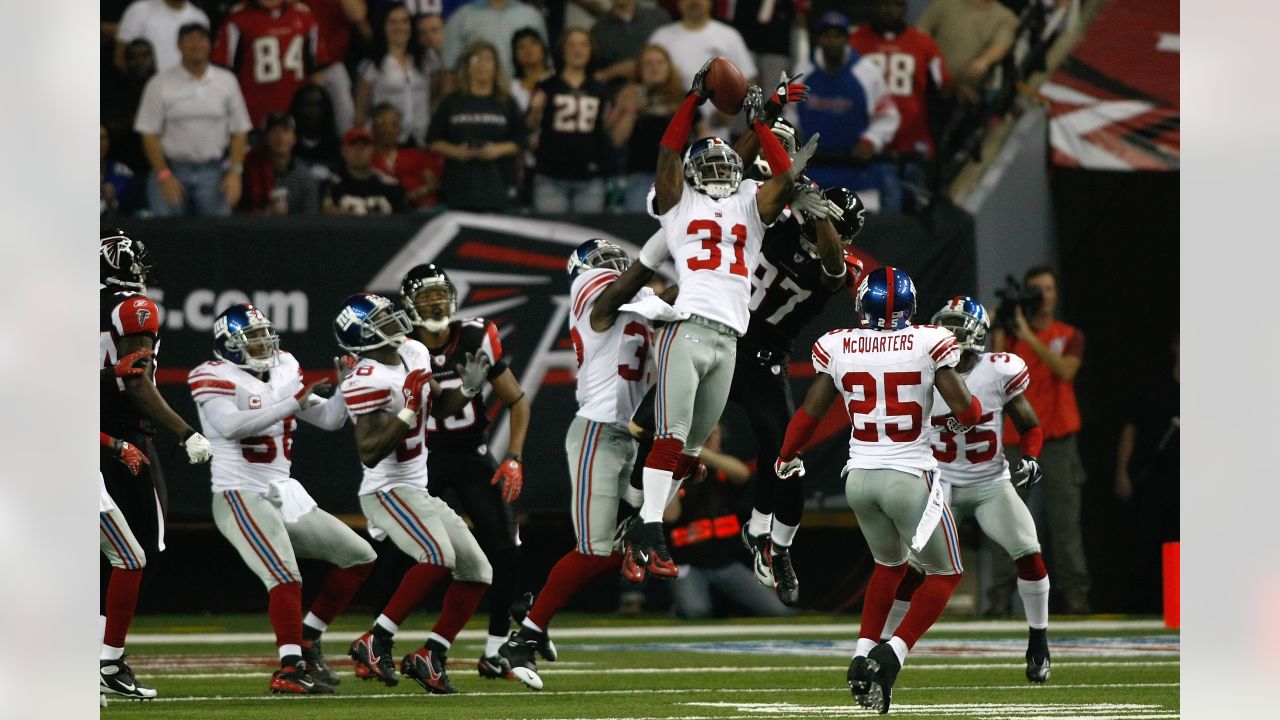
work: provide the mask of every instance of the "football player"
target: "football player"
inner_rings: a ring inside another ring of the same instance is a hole
[[[400,670],[432,694],[457,693],[446,672],[447,651],[460,630],[473,615],[492,578],[491,565],[462,519],[443,501],[429,494],[424,415],[440,419],[453,415],[481,390],[489,369],[487,356],[468,354],[466,364],[456,369],[462,382],[458,388],[444,391],[432,376],[432,359],[425,345],[406,336],[413,329],[406,315],[384,297],[365,292],[346,298],[335,321],[335,335],[339,346],[354,357],[339,386],[355,428],[357,450],[365,468],[358,496],[373,539],[390,538],[395,546],[415,561],[371,628],[352,643],[348,652],[355,662],[357,678],[375,678],[390,687],[399,683],[392,654],[394,634],[412,611],[421,605],[434,585],[452,573],[441,613],[424,646],[403,657]]]
[[[378,558],[370,544],[339,519],[319,508],[300,482],[290,476],[293,438],[297,418],[331,431],[346,424],[346,407],[340,398],[320,398],[334,388],[326,379],[304,385],[301,368],[291,353],[279,350],[279,338],[268,319],[254,305],[236,304],[221,313],[213,324],[214,359],[192,369],[187,381],[204,430],[213,444],[212,479],[212,512],[216,526],[269,591],[268,616],[275,632],[281,666],[269,680],[272,693],[329,694],[340,680],[322,656],[321,633],[350,602]],[[304,634],[300,574],[296,557],[318,558],[334,565],[307,615],[309,635]]]
[[[154,268],[146,245],[118,230],[100,239],[100,352],[103,370],[100,374],[100,432],[138,449],[145,448],[146,438],[157,424],[177,436],[191,464],[207,462],[211,456],[210,443],[169,407],[154,383],[155,357],[159,342],[159,309],[145,294],[147,276]],[[104,445],[100,461],[103,490],[102,507],[111,506],[110,522],[100,514],[100,548],[113,567],[104,598],[104,631],[100,657],[100,692],[145,700],[156,696],[155,690],[138,682],[124,658],[124,643],[133,617],[146,558],[163,550],[163,508],[147,463],[135,467],[118,461],[122,452]]]
[[[765,229],[775,221],[793,194],[796,179],[817,148],[817,136],[790,158],[772,132],[758,119],[752,125],[773,176],[764,182],[744,181],[741,157],[719,137],[702,138],[684,150],[696,109],[711,96],[704,79],[713,61],[708,61],[694,78],[690,92],[673,117],[661,141],[649,211],[661,224],[665,246],[648,242],[640,255],[645,266],[656,267],[660,260],[645,260],[653,248],[672,255],[680,290],[674,306],[683,318],[660,328],[656,341],[658,354],[655,439],[643,471],[644,502],[640,514],[642,522],[625,535],[622,574],[631,582],[641,582],[647,573],[660,578],[677,577],[678,571],[666,546],[662,514],[676,484],[695,468],[700,447],[722,414],[733,377],[737,340],[747,331],[751,291],[750,274],[756,264]],[[785,73],[776,94],[785,97],[788,91]]]
[[[967,386],[987,410],[975,426],[949,429],[946,416],[935,413],[931,419],[933,450],[952,512],[957,522],[973,516],[982,530],[1011,556],[1017,568],[1018,586],[1029,626],[1026,677],[1031,682],[1045,682],[1050,677],[1050,655],[1047,641],[1049,581],[1032,516],[1014,488],[1033,485],[1042,478],[1038,457],[1043,441],[1036,413],[1023,394],[1030,382],[1026,364],[1014,353],[985,353],[990,321],[985,308],[973,298],[958,295],[933,316],[932,323],[952,331],[962,352],[956,371],[964,378]],[[1001,435],[1006,414],[1020,433],[1019,448],[1023,457],[1012,473],[1003,451]],[[914,582],[903,581],[881,637],[888,639],[907,610]],[[935,395],[934,409],[942,406]]]
[[[979,398],[971,394],[955,368],[960,358],[959,344],[949,330],[929,325],[917,326],[910,323],[916,308],[915,286],[905,272],[887,265],[868,274],[857,289],[856,310],[863,324],[861,328],[833,330],[820,338],[811,349],[816,375],[802,406],[790,422],[776,468],[782,481],[805,472],[799,452],[832,402],[840,396],[851,418],[850,457],[843,471],[846,496],[876,562],[866,592],[859,636],[847,678],[857,703],[883,713],[889,710],[893,685],[910,648],[940,616],[961,577],[962,568],[954,521],[946,504],[936,470],[927,423],[933,413],[935,390],[955,416],[949,421],[972,427],[984,414]],[[909,550],[914,550],[926,576],[895,635],[886,643],[877,643],[898,586],[906,571]]]
[[[456,319],[457,290],[444,270],[433,264],[422,264],[408,271],[400,284],[403,309],[414,326],[413,336],[431,351],[435,379],[444,388],[458,387],[461,381],[454,367],[465,362],[466,355],[484,355],[491,364],[487,379],[498,399],[510,410],[510,437],[502,463],[495,463],[489,453],[487,433],[489,418],[483,392],[470,399],[459,412],[440,421],[427,417],[429,493],[446,501],[457,512],[469,517],[476,536],[494,571],[488,598],[490,620],[486,646],[477,665],[481,678],[507,678],[511,669],[497,653],[509,631],[508,609],[516,597],[520,558],[513,504],[521,493],[523,481],[523,450],[530,419],[530,404],[505,359],[497,327],[483,318]]]
[[[622,248],[601,239],[590,239],[578,247],[567,261],[571,290],[569,325],[578,365],[576,396],[579,406],[564,440],[571,480],[570,512],[578,544],[557,562],[520,627],[500,649],[516,677],[533,690],[541,690],[544,684],[536,668],[535,653],[555,662],[556,650],[548,635],[549,622],[579,588],[602,573],[619,568],[623,559],[614,547],[620,498],[634,509],[641,505],[641,492],[629,484],[639,445],[628,430],[628,421],[652,384],[652,321],[642,313],[622,309],[625,304],[639,301],[672,312],[645,284],[653,275],[653,269],[641,263],[633,264]]]

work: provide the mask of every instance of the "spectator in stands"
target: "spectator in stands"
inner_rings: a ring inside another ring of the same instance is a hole
[[[646,5],[640,5],[637,0],[613,0],[609,12],[600,16],[590,30],[597,49],[597,64],[596,79],[606,84],[615,93],[637,77],[637,59],[648,42],[649,38],[658,27],[671,22],[671,16],[663,9]]]
[[[942,53],[948,72],[962,84],[962,95],[971,99],[977,95],[973,92],[989,68],[1000,61],[1011,47],[1018,22],[1013,12],[995,0],[933,0],[918,18],[916,26],[935,40]]]
[[[148,199],[152,212],[161,216],[190,214],[224,216],[239,202],[248,131],[252,128],[239,84],[230,72],[210,64],[211,40],[208,27],[193,22],[178,29],[178,45],[182,59],[180,65],[156,75],[146,84],[134,128],[141,134],[144,150],[153,171],[148,184]]]
[[[125,72],[110,84],[101,87],[101,111],[102,123],[107,127],[114,158],[129,166],[137,175],[145,172],[148,166],[142,150],[140,137],[132,128],[146,83],[156,72],[153,50],[150,42],[142,38],[129,42],[125,49],[126,61]]]
[[[747,494],[741,491],[751,477],[751,471],[741,460],[721,452],[721,429],[716,427],[706,441],[700,459],[707,469],[707,476],[698,482],[686,482],[664,512],[664,520],[669,526],[669,547],[680,572],[678,577],[670,582],[674,614],[685,619],[710,618],[713,608],[713,590],[749,614],[761,616],[786,616],[795,612],[783,604],[772,591],[759,583],[752,572],[742,561],[740,513],[746,509],[740,506]]]
[[[434,206],[439,202],[438,194],[445,159],[437,153],[412,146],[400,147],[398,140],[402,133],[401,114],[396,106],[382,103],[373,110],[372,125],[375,145],[374,168],[396,178],[405,192],[407,200],[412,207],[419,208]]]
[[[436,15],[447,21],[457,9],[471,1],[472,0],[404,0],[415,18],[430,14]],[[386,0],[380,0],[385,4]]]
[[[332,61],[321,73],[323,84],[334,104],[334,112],[337,131],[342,134],[353,125],[355,114],[351,76],[343,59],[347,57],[352,45],[352,33],[354,29],[365,41],[372,40],[374,34],[368,19],[368,9],[365,0],[307,0],[306,4],[310,9],[319,28],[320,42],[327,50]]]
[[[536,9],[519,0],[474,0],[458,9],[448,20],[445,30],[444,61],[446,68],[456,72],[462,55],[476,42],[486,42],[496,49],[500,69],[505,77],[511,77],[514,73],[514,64],[511,55],[511,38],[520,28],[531,27],[546,41],[548,37],[544,18]]]
[[[136,208],[139,186],[139,182],[133,171],[125,164],[116,160],[109,155],[110,149],[109,135],[105,126],[100,125],[100,217],[104,219],[130,216]]]
[[[605,177],[613,171],[613,151],[608,135],[607,88],[587,73],[592,60],[592,40],[588,31],[579,28],[567,30],[559,40],[556,59],[560,72],[539,85],[532,99],[528,117],[528,126],[540,128],[536,151],[536,171],[533,190],[534,209],[540,213],[603,213],[605,198]]]
[[[344,134],[342,141],[342,166],[332,174],[323,189],[323,211],[327,214],[362,215],[388,215],[406,210],[407,206],[404,192],[395,178],[373,168],[374,138],[370,131],[360,127],[353,127]]]
[[[337,163],[339,155],[338,136],[332,102],[327,92],[322,86],[313,84],[302,87],[295,95],[290,105],[289,113],[296,121],[297,144],[294,152],[295,156],[314,165],[329,167]]]
[[[512,50],[515,61],[515,75],[510,84],[512,97],[517,103],[522,113],[527,113],[531,99],[538,85],[553,76],[548,45],[535,29],[526,27],[516,32],[512,39]]]
[[[625,149],[625,167],[626,181],[624,208],[628,213],[644,213],[648,194],[654,182],[659,144],[671,118],[687,93],[687,85],[676,71],[666,50],[659,45],[647,45],[637,56],[638,81],[630,84],[619,93],[611,111],[615,116],[610,131],[614,146]],[[703,133],[698,129],[691,134],[698,137]]]
[[[734,28],[711,18],[711,0],[680,0],[679,6],[682,14],[680,21],[659,27],[649,39],[649,43],[661,46],[666,49],[681,77],[690,82],[707,60],[714,56],[724,56],[737,66],[750,84],[758,81],[757,67],[741,35]],[[704,119],[708,124],[707,132],[721,136],[727,140],[733,119],[716,110],[712,103],[702,105]],[[767,78],[768,83],[775,83],[778,78]]]
[[[428,80],[420,68],[424,52],[413,29],[411,16],[403,4],[395,4],[388,10],[378,33],[376,47],[372,57],[360,63],[355,102],[355,126],[367,126],[374,105],[391,104],[400,110],[402,121],[402,133],[398,143],[418,146],[425,143],[430,117]]]
[[[443,199],[450,208],[472,210],[498,210],[510,208],[516,199],[517,157],[526,143],[525,122],[509,92],[509,85],[499,63],[498,51],[488,42],[476,42],[465,50],[457,67],[458,89],[443,100],[435,115],[428,134],[429,147],[446,158],[443,182]]]
[[[249,152],[245,164],[245,191],[240,211],[258,215],[313,215],[320,213],[320,188],[327,171],[297,159],[293,153],[297,140],[295,120],[286,113],[271,113],[266,119],[264,128],[264,141]]]
[[[163,72],[179,65],[181,58],[175,40],[181,27],[194,23],[211,26],[206,13],[187,0],[136,0],[126,10],[120,21],[116,35],[115,64],[120,71],[127,72],[126,47],[131,41],[142,39],[148,41],[154,50],[156,72]]]
[[[1054,588],[1062,598],[1062,612],[1081,615],[1089,611],[1088,595],[1090,582],[1081,532],[1081,495],[1086,476],[1076,443],[1081,423],[1073,383],[1082,363],[1085,341],[1082,331],[1054,318],[1057,302],[1057,278],[1051,266],[1041,265],[1028,269],[1024,276],[1025,285],[1039,289],[1043,298],[1032,318],[1026,318],[1019,307],[1014,318],[1015,333],[1011,337],[999,326],[994,333],[994,351],[1016,353],[1028,365],[1030,384],[1024,395],[1036,412],[1045,441],[1039,459],[1044,479],[1030,489],[1027,500],[1035,515],[1042,505],[1048,532],[1039,535],[1046,547]],[[1006,614],[1013,586],[1010,563],[996,563],[1004,572],[996,572],[992,590],[993,613]],[[1016,449],[1019,434],[1006,422],[1004,446]]]
[[[887,150],[899,156],[883,168],[882,212],[893,214],[900,212],[904,205],[903,182],[922,186],[924,162],[934,159],[935,147],[930,127],[930,101],[949,85],[950,79],[937,44],[928,35],[906,23],[907,0],[876,0],[868,22],[855,29],[849,40],[855,51],[881,68],[888,90],[900,113],[901,123]]]
[[[823,14],[814,28],[812,60],[798,67],[810,89],[809,97],[805,103],[788,105],[788,114],[806,137],[821,133],[818,153],[805,173],[822,187],[843,186],[857,192],[869,209],[879,210],[880,172],[870,161],[892,140],[899,126],[899,115],[880,70],[873,62],[860,56],[849,44],[849,22],[840,12],[831,11]]]
[[[429,90],[429,107],[433,113],[440,101],[453,88],[447,88],[445,66],[443,62],[444,34],[444,20],[439,13],[428,13],[415,17],[415,26],[419,44],[424,51],[420,65],[421,72],[427,79]]]
[[[741,34],[747,46],[753,52],[760,79],[767,83],[776,83],[781,73],[792,65],[792,31],[794,26],[803,24],[803,11],[809,0],[737,0],[729,6],[731,14],[725,18]]]

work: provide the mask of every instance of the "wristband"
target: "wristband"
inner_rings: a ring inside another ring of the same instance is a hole
[[[837,274],[832,274],[827,271],[825,265],[820,262],[819,265],[822,271],[827,277],[836,278],[842,278],[846,276],[848,271],[848,267],[845,263],[841,262],[841,271]]]
[[[980,401],[976,395],[971,395],[971,402],[966,410],[956,415],[956,420],[963,425],[971,427],[978,424],[981,419],[983,409]]]
[[[513,460],[518,463],[523,463],[522,455],[517,453],[510,453],[510,452],[506,454],[505,460],[509,461]]]
[[[459,390],[465,398],[473,398],[480,393],[480,389],[470,389],[464,384],[459,387]]]
[[[186,441],[196,433],[193,428],[188,427],[184,433],[181,438],[181,443],[185,444]]]
[[[1037,425],[1022,433],[1019,441],[1019,445],[1022,455],[1027,456],[1038,457],[1042,451],[1043,443],[1043,435],[1041,427]]]
[[[753,125],[753,129],[759,140],[761,147],[761,153],[765,158],[770,168],[772,175],[777,176],[787,172],[792,166],[791,160],[780,142],[771,130],[758,120]]]
[[[805,444],[810,440],[818,425],[819,420],[808,414],[802,406],[792,418],[786,430],[784,441],[779,454],[784,460],[788,460],[798,455]]]
[[[173,176],[172,175],[171,169],[166,167],[156,173],[157,178],[160,182],[168,179]]]
[[[416,425],[418,416],[417,413],[407,408],[403,408],[397,412],[396,417],[407,425],[406,426],[411,428]]]

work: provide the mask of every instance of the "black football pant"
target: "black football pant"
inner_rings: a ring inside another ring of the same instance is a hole
[[[774,463],[779,454],[794,407],[787,371],[788,356],[783,355],[770,365],[758,359],[755,351],[740,343],[729,400],[738,404],[746,413],[757,442],[757,467],[752,508],[760,513],[773,515],[780,523],[792,526],[799,525],[803,513],[804,493],[802,480],[797,476],[783,482],[775,474]]]
[[[428,492],[443,500],[456,512],[469,518],[475,535],[493,569],[492,583],[488,595],[489,635],[506,636],[510,628],[509,609],[516,598],[519,581],[520,550],[516,542],[517,528],[513,508],[501,499],[501,484],[491,485],[491,480],[497,468],[493,460],[485,453],[431,450],[428,455]]]

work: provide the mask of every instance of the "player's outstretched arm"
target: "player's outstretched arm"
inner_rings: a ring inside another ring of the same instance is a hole
[[[684,191],[683,166],[682,156],[699,106],[711,96],[705,84],[705,77],[713,60],[708,60],[695,76],[688,94],[670,121],[661,141],[655,175],[655,194],[656,214],[662,215],[679,203]]]
[[[184,419],[171,409],[153,382],[155,366],[153,361],[149,356],[146,361],[144,374],[130,375],[122,378],[126,397],[149,419],[180,438],[184,444],[190,437],[198,435]],[[153,350],[153,338],[144,334],[133,334],[121,337],[117,344],[119,353],[122,357],[131,355],[142,350]]]
[[[848,271],[844,257],[844,246],[832,222],[827,218],[822,218],[815,222],[817,237],[817,247],[822,270],[821,279],[823,287],[833,293],[846,285]]]
[[[663,231],[659,230],[650,238],[641,254],[641,260],[632,264],[615,280],[606,287],[594,301],[590,313],[591,328],[597,332],[603,332],[612,327],[617,318],[621,306],[631,301],[639,290],[653,277],[656,267],[650,267],[647,263],[660,265],[662,261],[645,258],[651,247],[661,250],[661,257],[665,258],[666,251]]]
[[[819,373],[811,385],[802,405],[789,422],[779,454],[774,464],[775,472],[779,478],[784,480],[796,475],[803,477],[805,473],[801,452],[811,439],[818,426],[819,422],[839,393],[831,376],[825,373]]]

